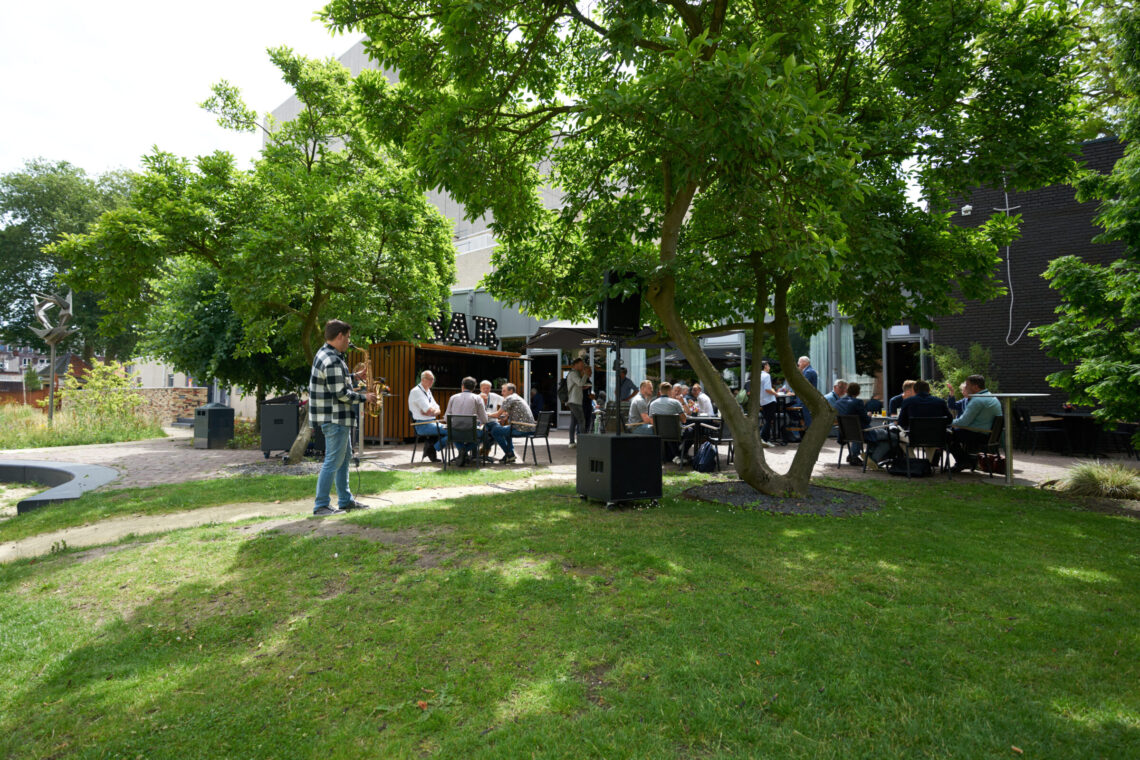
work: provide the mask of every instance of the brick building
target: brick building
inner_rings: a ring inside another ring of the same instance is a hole
[[[1054,321],[1059,298],[1042,276],[1051,259],[1074,254],[1089,262],[1105,264],[1119,258],[1124,250],[1122,244],[1095,244],[1091,240],[1103,230],[1092,222],[1098,203],[1077,203],[1072,186],[1054,185],[1039,190],[1008,193],[1008,206],[1003,189],[982,188],[974,192],[964,205],[972,206],[969,215],[956,214],[955,223],[974,228],[1007,207],[1022,216],[1020,237],[1007,250],[1001,250],[1002,262],[997,275],[1010,292],[1005,296],[988,302],[966,301],[963,313],[937,319],[932,342],[956,348],[964,357],[971,343],[979,343],[992,351],[992,371],[1004,392],[1051,393],[1051,398],[1026,400],[1023,406],[1036,412],[1057,408],[1068,398],[1047,383],[1045,377],[1063,366],[1044,352],[1039,341],[1027,332],[1034,327]],[[1123,145],[1113,137],[1088,142],[1081,148],[1084,165],[1107,174],[1123,154]]]

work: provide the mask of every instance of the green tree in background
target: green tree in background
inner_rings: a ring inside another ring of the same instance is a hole
[[[34,323],[32,293],[61,291],[57,277],[69,269],[71,262],[66,256],[44,250],[67,234],[83,234],[103,212],[122,206],[130,196],[132,174],[125,171],[110,172],[95,178],[89,177],[84,170],[64,161],[52,162],[36,158],[27,162],[23,169],[0,176],[0,341],[33,347],[44,345],[30,328]],[[91,290],[75,291],[73,325],[79,327],[79,332],[64,343],[62,347],[80,350],[88,360],[97,353],[125,358],[133,346],[134,336],[128,329],[110,340],[96,330],[102,312],[97,303],[102,287],[95,282]]]
[[[961,309],[951,290],[973,299],[995,295],[996,240],[1010,231],[1002,219],[979,231],[954,228],[947,214],[925,213],[906,201],[909,166],[937,209],[968,187],[1001,181],[1020,188],[1046,184],[1069,174],[1076,124],[1076,19],[1063,3],[978,0],[805,2],[645,1],[621,0],[587,6],[571,2],[439,3],[403,0],[380,3],[332,0],[323,15],[335,29],[364,31],[369,54],[401,75],[394,86],[377,70],[357,76],[364,116],[376,137],[405,148],[429,186],[445,187],[474,216],[493,214],[495,271],[484,279],[492,294],[540,316],[575,318],[591,313],[604,293],[602,271],[630,270],[647,282],[644,317],[676,342],[725,417],[737,443],[736,469],[744,480],[765,493],[804,492],[834,413],[796,369],[789,335],[794,323],[807,335],[824,325],[831,300],[860,324],[930,323],[935,316]],[[757,428],[759,404],[742,413],[698,343],[699,331],[727,324],[745,325],[759,346],[770,333],[791,385],[816,418],[785,475],[766,464]],[[558,200],[542,202],[548,188]]]
[[[43,387],[43,383],[34,367],[29,366],[24,374],[23,381],[24,390],[29,391],[38,391]]]
[[[1088,174],[1078,185],[1078,199],[1102,201],[1096,220],[1105,230],[1093,242],[1121,242],[1125,249],[1120,259],[1107,266],[1087,263],[1076,256],[1066,256],[1053,260],[1044,274],[1062,299],[1057,311],[1058,321],[1032,330],[1050,355],[1074,367],[1049,375],[1050,384],[1067,392],[1071,402],[1099,407],[1093,414],[1106,426],[1113,426],[1119,420],[1135,421],[1140,411],[1140,98],[1140,12],[1132,9],[1118,16],[1116,31],[1121,41],[1116,51],[1117,70],[1127,96],[1121,137],[1127,144],[1111,175]],[[1140,431],[1134,440],[1140,445]]]
[[[223,292],[241,328],[216,338],[224,345],[234,339],[237,357],[268,353],[291,373],[308,365],[322,341],[323,322],[334,317],[351,322],[355,341],[408,338],[429,333],[429,321],[445,309],[454,275],[454,251],[449,224],[427,201],[408,169],[369,140],[358,123],[349,72],[338,61],[311,61],[280,47],[269,55],[299,99],[300,113],[287,123],[268,122],[265,147],[251,172],[237,169],[230,154],[218,153],[191,161],[160,152],[149,155],[130,206],[105,214],[88,235],[68,237],[54,249],[76,262],[68,280],[79,287],[108,282],[103,304],[109,315],[103,325],[112,332],[145,321],[156,335],[166,330],[148,317],[163,296],[186,287],[176,279],[208,267],[218,277],[210,292]],[[204,105],[228,128],[250,131],[260,128],[259,116],[244,105],[237,89],[222,81]],[[213,372],[225,370],[222,362],[206,359]],[[178,260],[194,261],[194,269],[177,269]],[[217,352],[195,351],[196,361]],[[162,341],[151,341],[151,351],[162,350]],[[216,329],[233,327],[223,319]]]

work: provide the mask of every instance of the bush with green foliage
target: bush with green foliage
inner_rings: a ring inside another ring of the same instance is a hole
[[[23,383],[25,391],[38,391],[44,386],[38,374],[33,367],[29,367],[25,373],[23,379]]]
[[[1104,497],[1118,499],[1140,499],[1140,471],[1115,463],[1097,463],[1087,462],[1076,465],[1069,470],[1067,475],[1059,484],[1060,490],[1074,495]]]
[[[993,375],[994,369],[991,365],[991,351],[978,343],[972,343],[969,348],[967,357],[963,358],[955,348],[941,345],[931,345],[929,351],[941,378],[940,384],[950,383],[954,388],[958,388],[970,375],[979,374],[986,378],[987,388],[991,391],[998,391],[999,383]]]

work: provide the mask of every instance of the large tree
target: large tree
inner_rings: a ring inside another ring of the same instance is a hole
[[[447,188],[474,217],[490,211],[499,244],[487,282],[492,294],[544,316],[581,317],[602,297],[601,272],[609,268],[635,272],[646,281],[646,315],[679,345],[734,432],[740,476],[765,493],[803,492],[834,413],[795,368],[788,329],[796,322],[806,334],[824,324],[829,301],[868,325],[904,320],[928,326],[936,315],[961,309],[951,290],[973,299],[995,294],[995,220],[987,230],[955,229],[946,214],[923,212],[906,201],[908,166],[939,209],[951,194],[991,181],[1027,188],[1067,174],[1074,130],[1075,24],[1062,4],[989,0],[778,2],[612,0],[586,7],[572,1],[333,0],[323,13],[332,27],[365,31],[368,53],[401,75],[394,87],[377,71],[356,78],[372,132],[408,150],[428,184]],[[746,323],[758,344],[770,332],[790,384],[816,417],[787,474],[775,473],[765,462],[757,428],[758,404],[743,413],[698,344],[698,332],[719,323]],[[561,193],[562,208],[547,211],[538,200],[546,185]]]
[[[1071,401],[1098,407],[1094,414],[1106,426],[1115,426],[1118,420],[1135,420],[1140,409],[1140,12],[1131,7],[1115,17],[1113,33],[1121,43],[1115,48],[1114,65],[1125,95],[1121,139],[1127,142],[1125,152],[1110,175],[1088,174],[1078,183],[1078,199],[1085,201],[1100,200],[1101,204],[1096,221],[1105,229],[1095,242],[1121,242],[1125,248],[1120,259],[1107,266],[1088,263],[1073,254],[1052,260],[1045,275],[1061,298],[1056,322],[1032,330],[1049,354],[1072,366],[1048,377],[1051,384],[1067,392]],[[1140,445],[1140,430],[1134,440]]]
[[[58,276],[69,269],[71,263],[64,257],[46,252],[45,248],[68,234],[83,234],[102,213],[127,203],[133,174],[125,171],[114,171],[92,178],[82,169],[65,161],[28,160],[22,169],[0,176],[0,341],[35,347],[43,344],[30,328],[39,325],[33,314],[33,293],[58,292],[61,288]],[[123,358],[133,345],[133,335],[129,330],[111,339],[99,334],[97,327],[101,313],[97,303],[101,286],[91,291],[77,291],[73,299],[74,317],[72,324],[80,330],[66,341],[64,347],[77,347],[88,358],[99,352]]]
[[[429,322],[445,307],[454,275],[454,250],[448,223],[425,198],[408,169],[387,151],[376,147],[359,126],[349,72],[337,60],[311,61],[280,47],[269,54],[300,102],[299,114],[288,122],[263,121],[243,103],[237,89],[224,82],[214,86],[214,95],[204,104],[227,127],[244,130],[264,129],[266,143],[252,171],[238,170],[230,154],[218,153],[191,161],[157,151],[148,157],[130,206],[104,215],[88,235],[70,237],[55,248],[76,262],[68,279],[78,286],[105,282],[106,328],[113,330],[144,319],[162,294],[162,283],[178,273],[171,263],[183,258],[212,269],[242,327],[238,354],[259,354],[284,344],[289,353],[276,359],[288,367],[306,367],[323,338],[321,332],[325,320],[335,317],[351,322],[356,340],[405,338],[430,332]]]

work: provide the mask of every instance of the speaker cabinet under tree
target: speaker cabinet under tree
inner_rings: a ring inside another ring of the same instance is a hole
[[[586,498],[612,503],[622,501],[655,500],[662,496],[661,440],[658,436],[630,435],[619,436],[586,434],[578,436],[576,484],[577,493]]]
[[[605,284],[608,289],[618,283],[633,283],[633,293],[605,299],[599,303],[598,325],[599,335],[635,335],[640,331],[641,289],[641,281],[636,275],[626,272],[611,271],[605,273]]]

